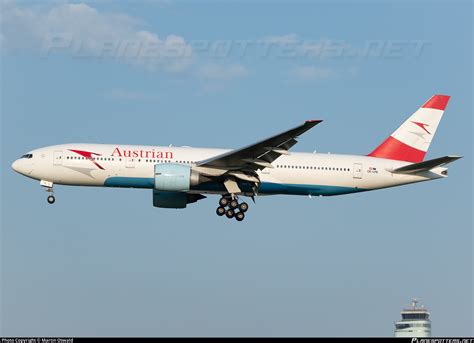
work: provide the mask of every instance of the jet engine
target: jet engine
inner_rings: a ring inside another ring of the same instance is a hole
[[[191,194],[187,193],[192,187],[202,182],[206,181],[207,178],[201,175],[190,166],[186,165],[166,163],[167,164],[157,164],[154,168],[154,179],[153,204],[155,207],[168,208],[185,208],[188,203],[192,203],[204,198],[205,196],[198,194]]]
[[[153,206],[163,208],[185,208],[188,203],[193,203],[205,198],[205,196],[198,194],[189,194],[185,192],[165,192],[161,191],[153,190]]]
[[[157,164],[154,168],[154,189],[159,191],[172,192],[182,192],[189,191],[191,187],[197,185],[201,182],[199,173],[190,166],[179,164],[167,164]]]

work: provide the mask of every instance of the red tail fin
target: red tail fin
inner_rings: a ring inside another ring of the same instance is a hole
[[[432,140],[450,97],[446,95],[434,95],[390,136],[372,152],[368,156],[412,162],[416,163],[423,161],[430,144]]]

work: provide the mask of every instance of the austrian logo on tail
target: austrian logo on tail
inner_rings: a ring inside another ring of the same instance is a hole
[[[102,156],[102,155],[97,153],[80,150],[69,149],[69,151],[73,152],[89,160],[100,169],[103,170],[105,170],[101,165],[97,163],[92,155],[98,156]]]
[[[431,135],[431,133],[425,128],[430,125],[424,123],[412,121],[412,123],[418,126],[424,130],[426,132]]]

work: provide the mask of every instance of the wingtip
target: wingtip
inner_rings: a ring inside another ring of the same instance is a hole
[[[322,122],[322,120],[306,120],[305,123],[318,123]]]

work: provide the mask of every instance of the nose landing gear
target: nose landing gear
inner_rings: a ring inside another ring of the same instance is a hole
[[[216,213],[219,217],[225,215],[228,219],[235,218],[238,222],[242,221],[245,217],[244,213],[248,210],[249,206],[246,202],[239,203],[238,198],[228,195],[224,195],[219,201],[220,206],[216,209]]]
[[[54,193],[53,188],[53,183],[48,181],[41,180],[40,183],[40,185],[46,188],[46,192],[50,193],[49,194],[47,198],[47,202],[50,204],[52,204],[55,202],[55,198],[53,194]]]

